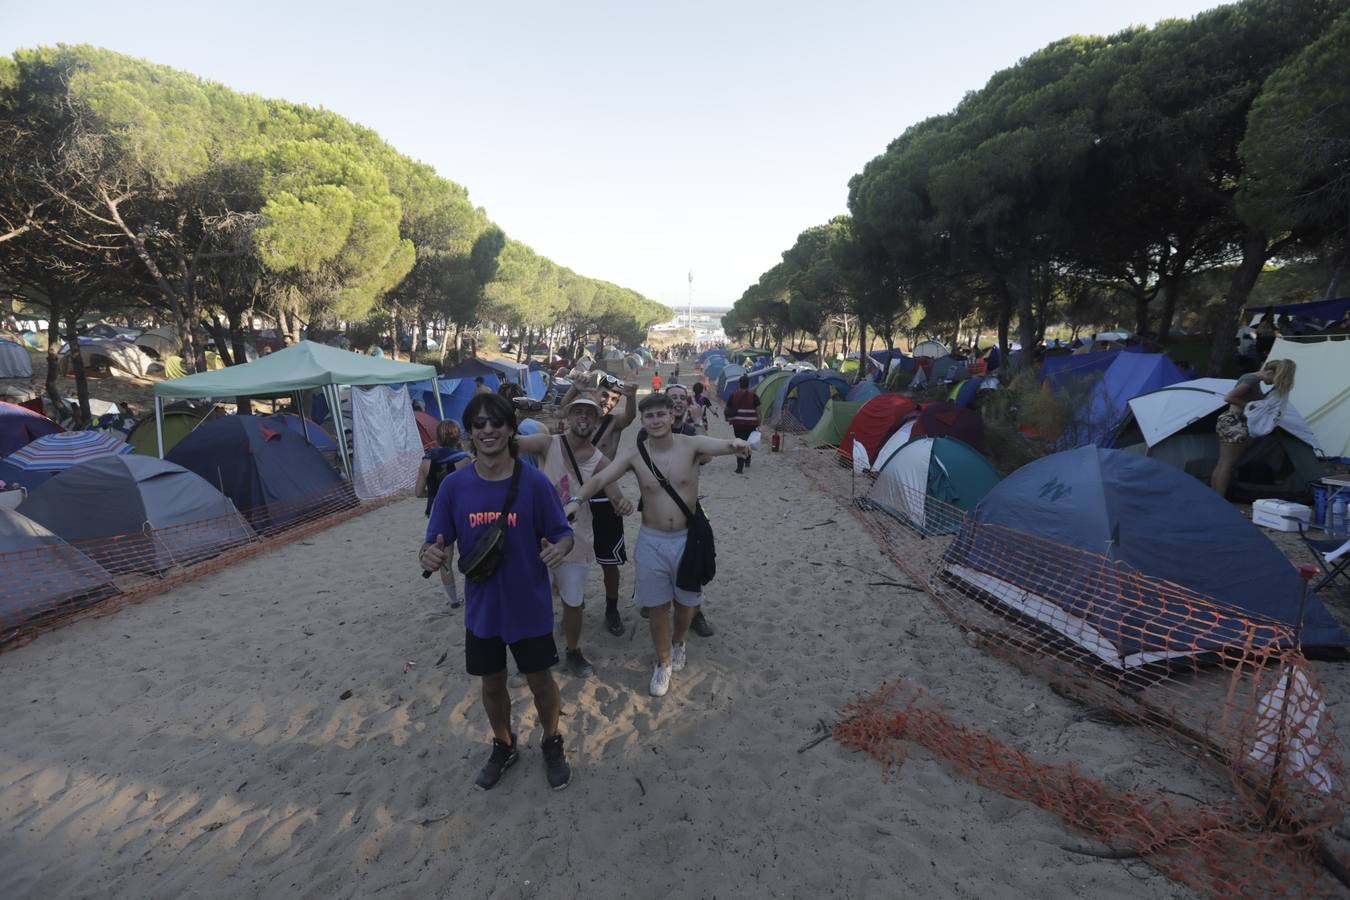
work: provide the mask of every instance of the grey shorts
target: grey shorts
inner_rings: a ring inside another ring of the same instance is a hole
[[[634,599],[638,606],[651,608],[673,601],[687,607],[699,607],[703,601],[702,593],[681,590],[674,584],[686,541],[688,531],[666,532],[644,527],[640,528],[634,552],[635,576]]]

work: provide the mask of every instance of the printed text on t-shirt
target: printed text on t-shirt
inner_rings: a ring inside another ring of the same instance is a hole
[[[474,528],[495,522],[501,515],[501,511],[489,511],[489,512],[468,513],[469,527]],[[508,514],[508,527],[515,527],[517,523],[517,514],[512,512]]]

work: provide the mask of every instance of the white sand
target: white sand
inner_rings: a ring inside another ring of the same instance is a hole
[[[958,720],[989,730],[1045,760],[1070,761],[1119,783],[1157,789],[1186,783],[1195,767],[1142,730],[1077,720],[1080,709],[968,645],[922,595],[865,583],[907,580],[880,557],[843,508],[802,484],[785,456],[760,452],[748,477],[736,476],[730,459],[708,465],[702,486],[720,538],[719,575],[709,591],[713,639],[690,638],[690,664],[661,700],[647,696],[651,651],[645,622],[623,601],[629,636],[604,633],[597,569],[583,643],[598,673],[583,683],[561,674],[565,736],[575,782],[562,794],[547,790],[529,691],[514,690],[522,760],[491,793],[470,786],[489,746],[477,681],[463,674],[462,617],[447,610],[438,584],[418,577],[414,556],[424,522],[420,501],[405,500],[108,617],[79,622],[0,657],[0,897],[409,897],[1170,897],[1188,894],[1142,863],[1107,861],[1064,852],[1061,844],[1091,845],[1045,812],[977,786],[918,749],[887,783],[877,762],[830,741],[798,754],[818,720],[834,721],[845,703],[899,674],[919,683]]]

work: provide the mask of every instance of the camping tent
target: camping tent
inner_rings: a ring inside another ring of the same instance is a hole
[[[878,453],[886,442],[901,426],[904,422],[917,414],[920,406],[912,399],[896,394],[881,394],[867,401],[859,410],[852,420],[848,432],[839,444],[840,454],[847,460],[853,459],[853,441],[860,441],[869,459],[875,463],[879,463]]]
[[[944,556],[944,575],[990,602],[1080,647],[1096,661],[1123,670],[1170,658],[1191,657],[1244,642],[1269,619],[1292,627],[1298,619],[1303,582],[1284,554],[1240,512],[1208,489],[1171,466],[1134,454],[1088,446],[1048,456],[1022,467],[995,487],[978,506]],[[1304,646],[1346,647],[1350,640],[1314,594],[1308,594],[1302,634]]]
[[[865,380],[852,386],[847,393],[846,399],[865,402],[882,393],[882,389],[876,382],[869,380]]]
[[[430,414],[422,411],[414,411],[414,417],[419,436],[424,449],[428,449],[436,445],[436,432],[440,421]]]
[[[181,441],[166,458],[216,485],[258,531],[272,531],[315,514],[355,503],[350,488],[314,446],[308,445],[298,432],[285,428],[269,428],[260,416],[227,416],[203,424]]]
[[[80,542],[80,549],[111,572],[157,572],[174,565],[184,565],[203,560],[254,538],[254,534],[230,501],[201,477],[169,461],[134,454],[103,457],[72,467],[33,491],[17,510],[69,542]]]
[[[1218,458],[1217,417],[1228,406],[1224,398],[1237,382],[1233,380],[1205,378],[1180,383],[1130,400],[1128,415],[1116,434],[1116,446],[1169,464],[1207,483]],[[1251,499],[1279,496],[1295,497],[1305,494],[1309,483],[1321,478],[1321,467],[1314,450],[1316,438],[1292,401],[1287,406],[1278,426],[1271,434],[1250,439],[1239,458],[1231,494]]]
[[[767,376],[754,388],[761,401],[760,412],[762,420],[768,421],[781,405],[782,397],[785,392],[789,382],[795,373],[788,371],[779,371]]]
[[[1308,423],[1325,455],[1343,462],[1350,462],[1350,335],[1341,335],[1292,339],[1277,337],[1267,359],[1290,359],[1297,363],[1296,379],[1290,398]]]
[[[0,401],[0,456],[6,456],[41,436],[62,432],[61,426],[47,418],[23,406]]]
[[[827,402],[820,418],[810,432],[811,437],[819,444],[838,446],[848,431],[851,422],[864,403],[860,401],[849,401],[842,399],[832,399]]]
[[[181,339],[176,328],[165,326],[144,332],[135,339],[134,343],[144,351],[157,358],[161,359],[167,356],[182,354],[182,344]]]
[[[338,386],[361,386],[399,384],[436,378],[435,367],[367,356],[309,341],[302,342],[263,357],[253,362],[157,383],[154,387],[157,420],[162,419],[163,398],[183,398],[292,395],[297,409],[302,408],[298,396],[302,390],[323,390],[329,395],[328,407],[338,409],[338,424],[334,429],[344,463],[350,476],[350,459],[338,396]]]
[[[150,367],[154,360],[138,346],[126,341],[98,338],[80,337],[79,344],[83,365],[88,369],[101,367],[118,370],[132,376],[142,377],[148,374]],[[62,374],[70,374],[69,346],[61,351],[60,367]]]
[[[335,439],[311,419],[307,418],[302,421],[298,415],[285,413],[277,413],[260,418],[263,425],[274,430],[282,428],[288,429],[298,434],[321,453],[337,452],[338,448]],[[433,419],[433,437],[434,435],[434,417]]]
[[[949,436],[955,437],[978,449],[983,447],[983,420],[978,412],[946,402],[927,403],[921,407],[913,424],[912,438]]]
[[[1164,353],[1120,352],[1066,358],[1096,362],[1094,358],[1112,357],[1098,379],[1093,383],[1083,405],[1075,417],[1076,421],[1060,435],[1059,444],[1065,448],[1094,444],[1108,447],[1128,412],[1128,402],[1135,397],[1184,381],[1187,377]],[[1063,389],[1076,378],[1091,370],[1070,367],[1059,369],[1051,380],[1052,388]]]
[[[0,338],[0,378],[32,378],[33,372],[31,358],[24,346],[16,342]]]
[[[482,358],[481,362],[493,370],[503,382],[520,385],[524,389],[528,389],[528,366],[506,359],[490,359]]]
[[[116,592],[110,574],[87,556],[38,523],[11,509],[0,507],[0,647],[21,627],[93,604]]]
[[[166,453],[207,418],[217,418],[225,413],[220,406],[201,406],[177,401],[163,409],[161,424],[164,447]],[[158,456],[158,437],[155,416],[150,414],[138,420],[127,435],[127,443],[133,447],[133,452],[143,455]]]
[[[999,474],[978,451],[961,441],[950,437],[914,439],[888,456],[877,461],[877,474],[868,496],[870,503],[925,534],[949,534],[957,531],[966,511],[972,509],[999,481]]]
[[[725,402],[739,386],[739,377],[747,371],[740,365],[728,365],[721,370],[717,382],[717,395]]]
[[[119,433],[91,430],[61,432],[40,437],[14,452],[0,461],[0,479],[19,483],[31,491],[47,481],[53,475],[86,461],[106,456],[132,453],[132,448],[123,441]]]
[[[947,347],[939,341],[930,339],[921,342],[913,348],[910,355],[914,357],[940,358],[950,355]]]
[[[826,403],[832,399],[845,397],[849,388],[848,382],[839,374],[826,370],[800,371],[790,379],[782,396],[781,410],[806,429],[813,428],[823,415]]]

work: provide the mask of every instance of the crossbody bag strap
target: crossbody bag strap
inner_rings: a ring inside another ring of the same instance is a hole
[[[578,480],[578,488],[584,486],[584,481],[578,464],[572,451],[565,435],[562,435],[560,440],[568,460],[573,468]]]
[[[607,414],[603,419],[600,427],[591,440],[592,446],[598,446],[603,437],[614,420],[614,414]]]
[[[646,432],[641,432],[638,437],[637,448],[644,462],[663,488],[677,504],[681,511],[686,517],[688,523],[692,523],[695,518],[694,514],[661,472],[652,461],[645,446]]]
[[[519,460],[513,460],[513,470],[504,504],[498,520],[503,531],[505,527],[506,518],[517,497],[518,491],[521,467]]]

